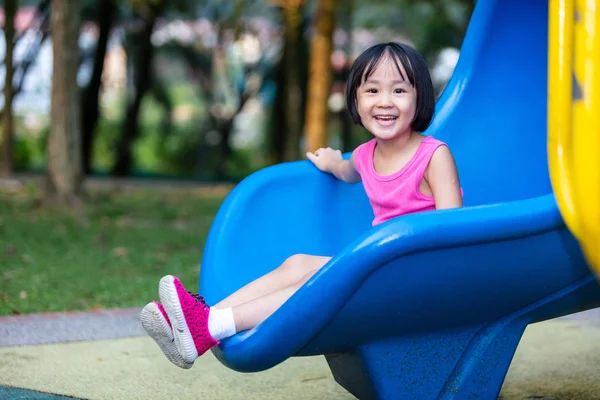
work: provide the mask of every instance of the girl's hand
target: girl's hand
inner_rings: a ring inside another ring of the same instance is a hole
[[[340,150],[335,150],[328,147],[326,148],[321,148],[317,150],[313,153],[311,152],[307,152],[306,156],[316,167],[322,171],[327,172],[332,172],[335,167],[339,162],[343,160],[342,154]]]

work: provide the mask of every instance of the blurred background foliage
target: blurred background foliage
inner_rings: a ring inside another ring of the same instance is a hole
[[[310,39],[314,35],[320,0],[127,0],[82,0],[78,54],[80,62],[77,81],[81,95],[81,124],[83,168],[86,175],[100,176],[169,177],[209,181],[237,181],[258,169],[274,163],[302,158],[310,61]],[[349,151],[367,138],[367,132],[350,124],[343,105],[343,83],[352,60],[364,49],[375,42],[397,40],[409,42],[425,55],[430,65],[438,94],[443,89],[453,69],[475,0],[353,0],[335,2],[330,63],[332,74],[326,114],[327,144]],[[13,127],[9,139],[3,124],[2,141],[12,140],[9,174],[15,172],[44,172],[47,164],[47,140],[50,124],[52,61],[51,0],[11,1],[17,6],[14,18],[12,100]],[[2,24],[6,29],[9,1],[2,1]],[[7,42],[0,39],[0,57],[6,61]],[[4,62],[0,68],[0,82],[4,82],[7,70]]]

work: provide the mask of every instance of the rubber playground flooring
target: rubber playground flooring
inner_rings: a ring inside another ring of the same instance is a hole
[[[128,310],[97,311],[89,313],[43,314],[12,317],[0,317],[0,400],[30,399],[37,400],[90,399],[123,400],[186,399],[250,399],[265,400],[306,399],[349,400],[354,398],[333,380],[324,357],[293,358],[267,371],[251,374],[241,374],[224,367],[210,353],[200,358],[191,370],[181,370],[169,363],[152,340],[145,335],[139,324],[139,309]],[[600,309],[531,325],[527,329],[514,357],[500,395],[501,400],[593,400],[600,399]]]

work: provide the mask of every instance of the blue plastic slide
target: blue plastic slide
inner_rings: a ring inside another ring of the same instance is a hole
[[[273,269],[294,253],[336,256],[263,324],[224,341],[213,352],[223,364],[239,372],[265,371],[292,356],[325,355],[336,381],[359,399],[496,399],[521,336],[527,324],[599,306],[600,288],[585,261],[578,243],[566,228],[556,204],[549,180],[546,151],[548,3],[541,0],[479,0],[469,26],[455,73],[438,102],[435,119],[427,133],[448,143],[457,161],[466,207],[403,216],[371,228],[372,212],[361,184],[348,185],[320,172],[307,161],[277,165],[255,173],[238,185],[222,205],[211,229],[202,261],[200,291],[212,305],[246,284]]]

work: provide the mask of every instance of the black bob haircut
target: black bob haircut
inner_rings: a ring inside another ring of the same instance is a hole
[[[382,59],[389,57],[393,60],[402,78],[407,79],[416,90],[417,100],[415,115],[410,127],[417,132],[423,132],[430,125],[435,109],[435,102],[433,86],[427,64],[423,56],[410,46],[402,43],[390,42],[375,45],[367,49],[354,61],[346,83],[346,105],[354,124],[362,124],[357,108],[357,91],[359,87],[373,72],[378,66]],[[403,72],[403,68],[407,76]]]

